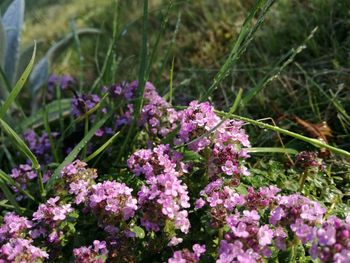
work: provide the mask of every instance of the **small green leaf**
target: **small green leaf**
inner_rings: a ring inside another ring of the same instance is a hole
[[[34,154],[31,151],[26,144],[14,130],[4,121],[0,118],[0,127],[9,137],[13,142],[17,149],[23,153],[32,163],[32,166],[35,170],[39,170],[40,168],[39,162],[38,161]]]
[[[145,237],[145,230],[144,232],[143,228],[140,227],[135,225],[136,226],[131,227],[130,229],[134,234],[135,232],[136,237],[142,239]]]

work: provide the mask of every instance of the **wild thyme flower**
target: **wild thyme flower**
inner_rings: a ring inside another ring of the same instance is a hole
[[[0,228],[0,244],[4,242],[6,242],[13,238],[25,238],[33,224],[25,217],[23,217],[19,216],[12,212],[9,212],[4,215],[3,223]]]
[[[147,179],[151,178],[151,177],[166,173],[171,174],[176,176],[180,176],[187,171],[187,166],[181,162],[182,156],[181,154],[177,152],[172,150],[169,145],[159,145],[152,150],[148,149],[143,149],[139,150],[132,154],[128,160],[128,166],[134,174],[138,176],[143,175]]]
[[[205,134],[215,127],[220,121],[220,118],[214,113],[214,109],[208,102],[200,103],[197,101],[192,101],[189,105],[189,107],[179,112],[178,113],[178,118],[180,121],[180,129],[175,139],[175,144],[180,145],[178,144],[188,143],[193,140]],[[188,148],[193,151],[198,152],[202,150],[211,144],[211,140],[207,137],[203,137],[189,144]]]
[[[325,221],[315,232],[315,238],[312,243],[312,246],[310,250],[310,253],[313,259],[319,258],[323,262],[336,262],[343,263],[350,262],[350,215],[346,220],[342,220],[334,216],[332,216]]]
[[[137,176],[144,175],[146,182],[138,193],[138,201],[141,207],[142,214],[141,223],[147,230],[159,231],[161,225],[164,225],[166,220],[171,220],[174,224],[176,229],[180,229],[184,233],[188,232],[190,225],[188,218],[188,212],[182,209],[190,207],[187,187],[178,177],[186,171],[186,166],[180,161],[182,157],[179,153],[170,150],[169,145],[160,145],[152,150],[143,149],[136,152],[128,159],[128,165],[132,172]]]
[[[193,252],[187,249],[184,249],[179,251],[175,251],[172,257],[168,259],[168,263],[194,263],[199,262],[201,255],[205,253],[206,249],[205,245],[194,244],[192,248]]]
[[[102,225],[115,225],[121,222],[129,219],[133,217],[137,208],[137,200],[131,196],[131,192],[134,191],[123,183],[119,183],[115,181],[104,181],[103,183],[99,183],[92,186],[91,194],[89,197],[89,206],[97,217]]]
[[[0,262],[16,262],[37,263],[44,262],[45,259],[48,259],[48,254],[44,251],[39,248],[32,245],[32,240],[19,238],[12,238],[6,243],[0,246]]]
[[[44,131],[40,137],[34,130],[27,130],[24,134],[24,139],[28,144],[28,146],[33,153],[34,153],[41,163],[46,164],[52,161],[53,160],[52,156],[50,140],[48,134]],[[59,134],[56,132],[52,132],[51,134],[53,138],[57,138]]]
[[[87,199],[92,187],[95,183],[95,179],[97,178],[97,174],[96,169],[91,168],[87,168],[87,164],[79,160],[75,160],[74,162],[65,166],[61,172],[62,177],[66,183],[66,187],[68,184],[68,189],[69,193],[75,195],[75,204],[79,204],[87,201]]]
[[[84,246],[79,248],[74,248],[73,252],[75,259],[74,263],[102,263],[106,262],[108,254],[108,251],[106,246],[106,242],[104,241],[95,240],[94,242],[93,240],[93,246],[89,246],[89,247]]]
[[[244,159],[248,158],[249,156],[247,152],[243,147],[250,147],[250,143],[247,135],[242,127],[243,123],[238,121],[228,120],[223,123],[215,132],[213,140],[214,144],[211,155],[209,161],[209,165],[208,170],[210,176],[215,178],[220,174],[225,174],[229,176],[232,176],[238,180],[237,185],[239,182],[239,175],[249,175],[249,171],[244,165]]]
[[[70,213],[73,212],[73,208],[71,208],[71,204],[61,204],[57,203],[60,198],[58,197],[48,199],[45,204],[40,204],[37,211],[33,213],[33,218],[34,226],[31,231],[31,235],[34,239],[42,237],[49,243],[55,244],[59,244],[65,233],[61,227],[62,223],[66,220]]]

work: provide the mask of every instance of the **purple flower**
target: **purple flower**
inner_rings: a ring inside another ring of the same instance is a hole
[[[259,245],[263,246],[270,245],[272,242],[273,236],[274,238],[274,233],[272,229],[270,229],[268,225],[264,225],[260,227],[258,233]]]
[[[194,263],[199,262],[201,255],[205,253],[206,250],[205,245],[202,245],[196,244],[192,246],[193,252],[187,249],[184,249],[179,251],[175,251],[172,257],[168,259],[168,263],[185,263],[192,262]]]
[[[89,246],[89,247],[84,246],[79,248],[74,248],[73,252],[75,259],[74,263],[101,263],[106,262],[108,254],[107,245],[105,241],[94,240],[93,242],[93,246]]]

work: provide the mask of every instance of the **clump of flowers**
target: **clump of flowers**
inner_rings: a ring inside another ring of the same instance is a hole
[[[123,183],[119,183],[115,181],[104,181],[103,183],[99,183],[92,186],[91,194],[89,197],[89,206],[94,214],[99,220],[100,224],[105,227],[114,226],[119,223],[127,220],[133,217],[137,208],[137,200],[131,196],[131,192],[134,191]]]
[[[44,262],[45,259],[47,259],[49,255],[44,251],[39,248],[32,245],[32,240],[19,238],[11,238],[7,243],[3,244],[0,248],[0,262],[24,262],[33,263]]]
[[[310,249],[310,253],[314,259],[319,258],[323,262],[350,262],[350,216],[347,217],[346,220],[342,220],[334,216],[332,216],[325,221],[314,233],[314,238],[312,242],[312,246]]]
[[[157,93],[156,89],[152,83],[148,82],[145,85],[144,93],[144,97],[145,103],[141,111],[141,117],[140,115],[139,125],[144,126],[151,134],[158,135],[162,138],[166,137],[167,135],[177,127],[177,121],[178,117],[176,111]]]
[[[13,238],[25,238],[27,235],[29,230],[32,226],[32,222],[30,221],[25,217],[23,217],[19,216],[12,212],[8,212],[4,217],[2,226],[0,228],[0,244],[9,240]]]
[[[53,160],[51,152],[51,147],[50,140],[48,134],[49,133],[43,132],[41,136],[40,136],[33,130],[29,130],[24,133],[24,139],[28,144],[28,146],[30,149],[43,164],[47,164]],[[54,138],[58,137],[58,133],[56,132],[52,132],[51,134],[53,138]]]
[[[74,248],[73,252],[75,259],[75,263],[105,263],[108,255],[108,252],[105,241],[94,240],[93,245],[88,247],[84,246],[79,248]]]
[[[204,149],[211,144],[211,140],[207,137],[205,137],[198,139],[201,136],[207,133],[211,130],[220,122],[220,118],[214,113],[214,109],[208,102],[200,103],[197,101],[192,101],[189,105],[189,107],[179,112],[178,113],[178,118],[180,121],[180,129],[176,137],[175,142],[176,144],[189,143],[188,148],[193,151],[198,152]],[[195,139],[196,141],[190,142]]]
[[[97,178],[97,174],[96,169],[91,168],[87,168],[87,164],[79,160],[75,160],[74,162],[64,167],[62,171],[61,170],[61,175],[65,182],[68,187],[69,193],[75,196],[75,204],[79,204],[87,201],[87,199],[92,187],[95,183],[95,179]]]
[[[209,159],[208,171],[210,176],[215,178],[220,174],[224,174],[234,178],[238,181],[237,184],[239,183],[239,175],[249,175],[249,171],[244,165],[244,160],[249,157],[247,151],[244,147],[250,147],[250,143],[248,139],[248,136],[242,128],[243,122],[231,120],[227,120],[215,131],[214,138],[214,144],[211,155]]]
[[[143,175],[147,179],[166,173],[171,174],[175,176],[180,176],[187,171],[187,167],[182,161],[181,163],[182,156],[181,154],[171,149],[169,145],[159,145],[152,150],[148,149],[143,149],[139,150],[132,154],[128,160],[128,166],[133,173],[138,176]]]
[[[187,249],[184,249],[179,251],[175,251],[172,257],[168,259],[168,263],[194,263],[199,262],[201,255],[205,253],[206,249],[205,245],[194,244],[192,248],[193,252]]]
[[[68,234],[66,229],[63,227],[67,224],[63,224],[68,218],[72,216],[73,209],[70,204],[62,204],[58,203],[59,197],[49,198],[45,204],[40,204],[37,211],[33,213],[33,220],[34,226],[31,232],[31,235],[33,239],[42,238],[50,244],[60,244],[63,238]]]
[[[169,145],[160,145],[152,150],[140,150],[134,153],[128,160],[128,165],[132,172],[139,176],[142,175],[146,177],[146,184],[142,186],[138,194],[138,201],[141,207],[142,214],[141,223],[148,231],[159,231],[161,226],[164,226],[167,222],[173,222],[175,229],[179,229],[184,233],[189,232],[190,224],[188,218],[188,213],[185,209],[190,207],[187,186],[178,178],[184,171],[180,168],[184,165],[178,165],[181,157],[177,152],[170,151]]]

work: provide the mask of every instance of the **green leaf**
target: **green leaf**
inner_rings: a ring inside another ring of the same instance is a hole
[[[5,61],[4,70],[8,80],[9,80],[10,84],[14,83],[17,70],[20,53],[21,34],[24,17],[25,1],[23,0],[14,0],[8,8],[3,17],[3,24],[6,31],[7,37],[7,49],[5,57]]]
[[[22,89],[25,83],[29,76],[34,64],[36,52],[36,45],[34,45],[34,48],[31,59],[28,65],[20,78],[17,82],[15,86],[6,100],[2,106],[0,110],[0,118],[3,118],[5,114],[9,108],[15,100],[19,93]]]
[[[145,230],[144,232],[143,228],[140,227],[135,225],[136,226],[132,226],[130,229],[134,234],[135,232],[136,237],[142,239],[145,237]]]
[[[25,143],[20,137],[6,122],[1,119],[0,120],[0,127],[9,137],[13,142],[16,148],[20,151],[32,162],[32,166],[35,170],[39,170],[40,168],[40,166],[37,159]]]
[[[88,162],[97,156],[107,148],[119,134],[119,132],[118,132],[115,134],[101,146],[95,151],[83,160],[85,161],[83,162]]]
[[[96,132],[107,120],[111,115],[109,114],[104,117],[97,122],[89,131],[84,137],[73,149],[67,156],[64,160],[55,170],[53,174],[48,181],[46,187],[47,191],[49,191],[54,184],[55,182],[58,178],[62,169],[68,164],[74,161],[74,160],[87,143],[90,141]]]

